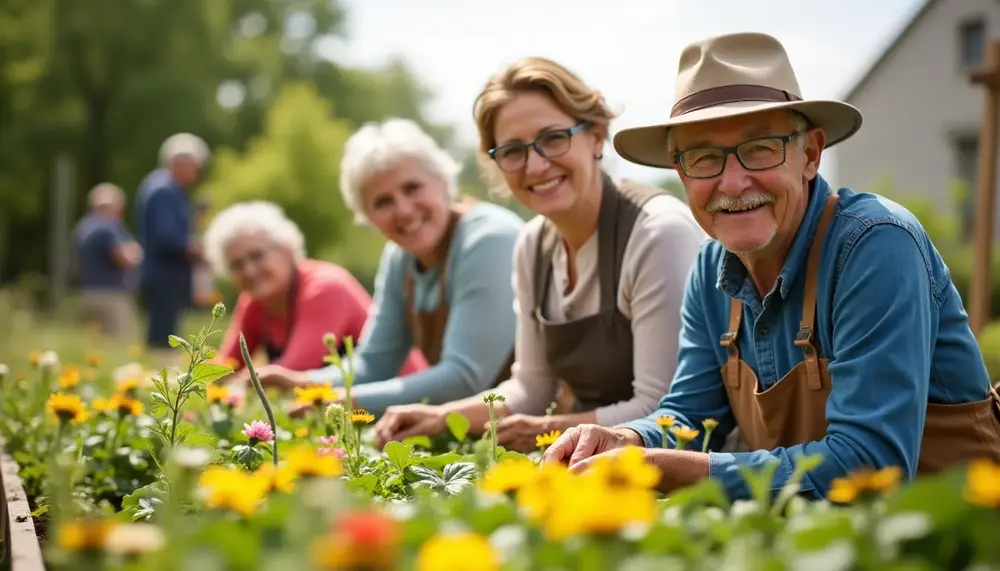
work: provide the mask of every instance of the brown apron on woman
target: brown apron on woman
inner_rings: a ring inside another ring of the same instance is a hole
[[[632,398],[634,394],[633,345],[631,322],[618,309],[617,300],[624,253],[634,225],[644,204],[654,196],[666,193],[663,189],[624,182],[619,190],[609,176],[605,176],[597,230],[598,250],[598,272],[600,283],[600,307],[596,314],[558,323],[547,321],[542,310],[551,280],[553,255],[561,239],[549,220],[542,225],[534,268],[535,316],[538,322],[548,365],[565,389],[569,388],[575,398],[573,411],[588,411]]]
[[[818,274],[822,247],[837,205],[837,196],[830,196],[827,201],[808,256],[801,323],[794,344],[803,351],[803,360],[771,387],[761,392],[755,372],[740,358],[738,341],[743,311],[742,303],[735,298],[731,301],[729,331],[721,336],[721,345],[727,348],[728,360],[721,370],[731,407],[742,436],[750,450],[771,449],[821,440],[827,433],[826,405],[831,389],[831,379],[828,369],[828,360],[819,356],[814,334]],[[990,386],[988,395],[981,401],[958,404],[928,403],[918,469],[919,473],[934,473],[954,467],[980,457],[1000,461],[1000,395]]]
[[[439,258],[442,262],[439,279],[438,303],[435,309],[428,311],[419,311],[415,308],[413,270],[412,266],[407,268],[404,279],[404,304],[406,319],[411,332],[414,346],[419,348],[431,367],[440,361],[449,314],[446,293],[446,281],[450,248],[455,229],[459,220],[476,202],[469,200],[454,203],[451,210],[449,224],[444,238],[439,246]],[[510,372],[514,359],[513,348],[506,362],[495,377],[491,386],[495,387],[501,382],[510,378]]]

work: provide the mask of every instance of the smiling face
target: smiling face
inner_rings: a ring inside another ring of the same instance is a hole
[[[774,136],[787,136],[795,132],[787,112],[778,110],[695,125],[684,125],[673,128],[675,148],[688,153],[683,160],[685,169],[678,168],[678,173],[684,185],[693,214],[706,232],[736,254],[769,253],[790,245],[801,222],[808,203],[808,184],[818,173],[821,151],[825,142],[823,131],[816,129],[809,130],[791,139],[785,146],[783,163],[780,141],[765,139]],[[717,152],[695,150],[712,147],[726,147],[740,145],[742,157],[751,167],[781,162],[776,166],[759,170],[746,170],[735,155],[729,154],[722,165]],[[721,174],[707,178],[693,178],[684,173],[696,175],[696,169],[703,168],[708,173],[721,167]]]
[[[589,194],[595,188],[600,189],[601,172],[596,157],[600,154],[605,135],[600,128],[593,127],[580,129],[566,139],[559,139],[579,122],[559,108],[549,96],[534,92],[523,92],[516,95],[498,111],[493,128],[499,154],[506,145],[523,145],[536,140],[550,158],[543,157],[533,148],[528,149],[526,162],[522,168],[510,171],[501,169],[507,185],[517,200],[535,213],[551,218],[575,211],[583,201],[594,200]]]
[[[242,291],[246,291],[255,299],[267,302],[284,299],[291,285],[292,273],[294,269],[293,257],[288,249],[274,243],[264,231],[247,229],[239,232],[229,240],[224,249],[224,254],[230,277],[235,285]]]
[[[448,229],[450,214],[450,202],[447,182],[441,177],[428,171],[420,160],[414,157],[406,156],[396,161],[392,166],[374,177],[365,186],[363,192],[364,211],[371,224],[389,240],[427,265],[433,265],[436,261],[437,250]]]

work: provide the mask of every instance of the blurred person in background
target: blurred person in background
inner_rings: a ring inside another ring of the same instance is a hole
[[[601,95],[555,61],[528,57],[490,78],[476,102],[475,113],[484,165],[500,175],[515,199],[538,215],[528,223],[515,248],[513,282],[517,320],[516,360],[511,378],[493,391],[506,399],[499,406],[498,444],[512,450],[527,451],[537,449],[536,436],[586,423],[610,426],[650,414],[667,391],[676,367],[681,304],[685,281],[699,250],[707,238],[684,203],[661,189],[611,179],[601,164],[612,113]],[[418,404],[390,408],[376,426],[379,444],[417,434],[434,435],[445,431],[447,414],[456,412],[468,418],[474,435],[484,432],[489,411],[480,394],[440,406]],[[570,413],[545,415],[561,381],[570,387],[576,404]]]
[[[120,187],[109,183],[97,184],[89,193],[88,200],[90,212],[78,222],[74,230],[75,272],[81,293],[80,304],[80,319],[85,323],[99,326],[101,334],[114,338],[123,339],[133,335],[137,326],[137,313],[133,298],[134,270],[141,262],[143,255],[142,249],[126,228],[123,219],[126,202],[124,193]]]
[[[355,376],[352,406],[364,408],[379,416],[390,405],[425,401],[437,404],[473,395],[496,385],[508,376],[513,357],[515,320],[510,280],[514,244],[524,223],[516,214],[496,204],[459,199],[457,181],[461,166],[412,120],[392,119],[365,125],[347,142],[341,164],[341,194],[359,222],[370,224],[387,239],[376,278],[375,302],[353,361]],[[264,384],[286,387],[312,383],[343,384],[339,369],[333,366],[301,374],[266,369],[261,377]],[[413,347],[419,348],[431,367],[408,376],[396,376],[398,366]]]
[[[298,226],[275,204],[261,201],[233,204],[214,217],[204,235],[205,257],[217,275],[229,279],[240,291],[228,330],[216,358],[235,361],[237,370],[245,366],[239,343],[239,334],[243,333],[250,354],[262,348],[270,364],[292,371],[299,371],[324,367],[323,357],[328,354],[322,338],[328,331],[337,337],[342,355],[344,336],[359,339],[372,301],[367,291],[347,270],[333,263],[306,258],[304,238]],[[422,369],[426,364],[418,353],[412,352],[397,373],[408,374]]]
[[[204,166],[210,155],[207,144],[200,138],[188,133],[179,133],[168,138],[161,146],[159,154],[160,166],[145,177],[140,184],[136,204],[137,233],[145,254],[140,270],[140,289],[148,316],[147,345],[160,357],[173,361],[176,357],[168,342],[169,336],[179,334],[179,322],[185,311],[191,306],[194,262],[201,256],[201,247],[191,230],[193,210],[191,206],[190,197],[202,175]]]

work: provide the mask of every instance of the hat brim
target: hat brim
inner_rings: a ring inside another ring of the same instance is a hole
[[[829,100],[764,103],[757,101],[734,102],[691,112],[656,125],[624,129],[615,134],[612,146],[621,157],[633,163],[656,168],[674,169],[675,164],[667,145],[667,133],[670,128],[726,118],[744,116],[779,109],[787,109],[797,111],[806,117],[814,127],[822,128],[826,136],[826,147],[830,147],[849,138],[861,128],[862,116],[858,109],[844,102]]]

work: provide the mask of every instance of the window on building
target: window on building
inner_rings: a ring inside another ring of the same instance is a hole
[[[961,196],[958,208],[962,223],[962,236],[966,239],[971,239],[974,214],[977,173],[978,153],[978,138],[974,136],[967,136],[956,139],[955,144],[955,170],[954,177],[964,182],[964,191]]]
[[[986,42],[986,26],[983,20],[979,19],[962,23],[959,27],[959,43],[960,63],[963,68],[973,68],[983,65]]]

